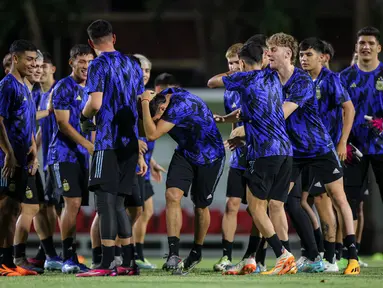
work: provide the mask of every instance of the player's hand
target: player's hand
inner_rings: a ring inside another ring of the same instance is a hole
[[[347,145],[346,143],[342,143],[340,142],[337,146],[337,150],[336,148],[340,161],[345,161],[347,158]]]
[[[81,129],[84,134],[87,134],[93,131],[96,131],[96,126],[91,119],[87,118],[81,113],[80,119],[80,123]]]
[[[85,147],[90,155],[93,156],[94,152],[94,144],[92,142],[88,141],[87,142],[87,143]]]
[[[35,157],[35,158],[31,160],[28,164],[28,173],[33,176],[35,175],[39,167],[39,162],[37,157]]]
[[[141,101],[142,101],[146,100],[151,101],[154,96],[155,96],[155,92],[151,90],[147,90],[141,95],[140,99],[141,97]]]
[[[350,143],[348,143],[347,146],[347,156],[345,161],[344,162],[345,166],[352,166],[356,165],[360,162],[363,155],[355,146]]]
[[[371,116],[365,115],[364,118],[368,121],[368,125],[372,130],[372,131],[375,135],[375,136],[379,137],[383,136],[383,118],[374,118]]]
[[[224,142],[224,146],[232,151],[245,145],[245,141],[243,140],[239,137],[233,137],[235,138],[231,138]]]
[[[221,116],[217,114],[214,114],[213,116],[216,123],[224,123],[225,121],[225,120],[224,116]]]
[[[2,177],[5,178],[11,178],[14,176],[15,170],[18,165],[17,166],[17,161],[13,152],[13,150],[5,155],[4,164],[4,166],[2,170]]]
[[[148,167],[143,156],[141,154],[138,159],[138,164],[139,172],[138,170],[137,175],[140,175],[142,177],[146,175],[148,168]]]
[[[155,182],[160,183],[162,182],[162,173],[167,173],[167,172],[162,166],[157,163],[154,163],[152,166],[152,162],[150,166],[152,178]]]
[[[144,154],[148,151],[147,143],[141,140],[138,140],[139,148],[139,153],[143,155]]]
[[[236,115],[236,117],[238,120],[242,120],[242,118],[241,109],[238,109],[238,111]]]
[[[245,135],[245,133],[244,126],[239,126],[241,127],[238,127],[232,130],[231,135],[230,133],[230,138],[240,137],[244,137]]]

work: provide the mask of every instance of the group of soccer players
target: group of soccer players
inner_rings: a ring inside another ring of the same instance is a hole
[[[366,27],[358,32],[355,50],[357,62],[339,74],[332,72],[328,66],[333,54],[331,45],[317,38],[307,38],[299,44],[293,36],[281,32],[268,37],[259,33],[243,43],[231,45],[226,54],[230,71],[212,77],[207,84],[209,88],[223,87],[226,116],[214,115],[201,98],[180,87],[172,75],[164,73],[156,78],[154,91],[144,89],[150,77],[151,63],[144,55],[125,55],[114,49],[116,37],[109,22],[97,19],[88,28],[88,44],[75,45],[70,52],[69,63],[72,73],[58,82],[54,80],[55,67],[50,54],[40,52],[30,41],[18,40],[12,44],[3,64],[7,75],[0,83],[0,165],[2,169],[0,185],[0,276],[36,275],[48,270],[75,273],[79,277],[138,275],[141,268],[152,269],[156,267],[144,258],[143,247],[146,227],[153,213],[153,190],[149,180],[161,181],[164,170],[152,157],[154,141],[168,133],[178,144],[170,163],[166,181],[166,220],[169,248],[169,254],[162,268],[176,275],[186,275],[201,261],[203,244],[210,224],[209,208],[225,165],[225,146],[232,151],[227,188],[227,202],[222,224],[223,257],[214,266],[214,270],[231,276],[258,273],[276,275],[304,272],[337,272],[341,262],[336,263],[336,250],[342,250],[344,275],[360,274],[355,230],[360,229],[357,219],[364,194],[368,168],[371,163],[382,194],[383,112],[383,68],[378,59],[380,34],[376,28]],[[76,253],[76,219],[81,205],[88,205],[90,191],[94,193],[97,214],[91,226],[92,267],[86,267]],[[253,221],[248,248],[239,264],[231,264],[238,211],[241,203],[247,204],[247,210]],[[182,220],[181,199],[190,193],[194,206],[194,243],[188,256],[182,260],[179,255]],[[289,249],[287,212],[302,242],[302,255],[297,262]],[[28,235],[32,221],[41,243],[36,257],[27,259],[25,253]],[[58,217],[61,232],[62,254],[57,253],[52,241]],[[267,245],[271,247],[277,259],[275,267],[266,272],[265,260]],[[233,123],[231,137],[224,142],[216,123]],[[45,188],[39,172],[37,156],[40,145],[42,149]],[[322,225],[323,237],[310,203],[314,201]],[[293,66],[298,56],[302,69]]]

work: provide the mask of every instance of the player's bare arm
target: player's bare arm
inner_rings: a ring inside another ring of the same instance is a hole
[[[223,73],[216,75],[210,79],[209,80],[207,84],[208,87],[211,88],[215,88],[224,87],[224,83],[223,82],[222,77],[231,75],[232,74],[236,72],[237,71],[227,71],[229,72]]]
[[[351,100],[350,101],[344,102],[342,105],[344,118],[343,121],[342,135],[337,147],[337,152],[339,156],[341,161],[342,161],[346,160],[347,156],[347,140],[348,140],[353,123],[355,114],[355,109],[353,104]]]

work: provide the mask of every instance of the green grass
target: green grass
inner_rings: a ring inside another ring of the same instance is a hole
[[[383,287],[383,261],[372,261],[368,258],[362,259],[369,264],[369,268],[363,269],[361,275],[355,276],[344,276],[339,273],[335,274],[303,274],[276,276],[257,275],[235,276],[223,276],[212,271],[212,267],[216,259],[204,259],[193,272],[186,276],[173,276],[168,273],[158,269],[154,271],[142,271],[141,276],[127,277],[111,277],[77,278],[72,275],[65,275],[47,272],[44,275],[28,277],[0,277],[0,288],[7,287],[27,288],[64,287],[68,288],[77,287],[86,288],[91,287],[95,287],[99,288],[104,287],[113,288],[122,287],[126,288],[135,287],[191,287],[229,287],[231,284],[233,288],[240,287],[240,285],[253,285],[250,287],[265,287],[269,288],[276,287],[291,288],[310,287],[370,287]],[[270,258],[267,264],[269,268],[274,264],[274,260]],[[164,260],[154,261],[160,268]]]

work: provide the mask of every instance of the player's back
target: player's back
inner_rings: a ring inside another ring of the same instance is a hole
[[[111,52],[103,52],[93,61],[89,67],[88,72],[87,89],[89,94],[96,92],[103,92],[103,99],[101,107],[96,116],[96,123],[97,127],[95,143],[95,150],[117,149],[126,147],[131,144],[136,147],[138,138],[137,123],[138,116],[136,102],[137,96],[143,93],[144,89],[142,72],[139,62],[135,57],[127,56],[117,51]]]

